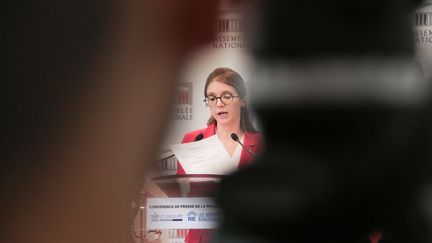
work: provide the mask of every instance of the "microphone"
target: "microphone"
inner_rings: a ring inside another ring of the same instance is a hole
[[[202,140],[204,136],[201,132],[200,134],[196,136],[194,142]]]
[[[251,151],[246,147],[242,144],[237,134],[233,133],[232,132],[231,137],[232,139],[238,143],[248,152],[256,158],[257,158],[257,155]]]
[[[202,140],[204,136],[201,132],[200,134],[199,134],[195,137],[194,142],[196,142]],[[170,155],[161,159],[157,160],[159,161],[163,161],[171,158],[175,156],[175,154],[171,154],[173,155]]]

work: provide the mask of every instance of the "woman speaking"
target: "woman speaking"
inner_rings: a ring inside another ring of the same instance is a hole
[[[193,131],[186,134],[181,143],[188,143],[207,138],[211,136],[216,135],[232,159],[232,168],[236,169],[245,166],[254,159],[254,155],[260,152],[262,148],[262,136],[257,131],[251,120],[249,108],[246,100],[247,96],[246,87],[242,77],[232,69],[223,67],[215,69],[207,78],[204,90],[204,101],[210,109],[211,115],[206,128]],[[178,167],[177,174],[187,174],[179,162]],[[242,148],[240,144],[233,139],[238,139],[246,148]],[[225,173],[230,173],[230,170]]]
[[[233,170],[224,172],[227,174],[250,163],[254,158],[254,156],[262,150],[262,138],[261,134],[257,132],[251,120],[248,105],[246,100],[247,96],[245,84],[241,76],[236,72],[229,68],[216,68],[207,78],[204,90],[204,101],[210,109],[211,116],[207,123],[207,127],[203,129],[193,131],[185,135],[181,143],[188,143],[207,138],[216,135],[231,158],[232,166],[229,167]],[[190,229],[185,239],[185,243],[205,243],[210,241],[212,230],[206,229]],[[178,167],[177,174],[187,174],[179,162]],[[242,148],[237,141],[241,142],[245,148]]]

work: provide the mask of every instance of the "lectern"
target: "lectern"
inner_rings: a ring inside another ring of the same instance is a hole
[[[146,182],[140,195],[140,200],[135,204],[134,217],[134,222],[132,228],[133,237],[136,243],[183,243],[185,238],[190,230],[207,230],[216,228],[219,216],[218,208],[213,199],[214,195],[219,183],[223,176],[222,175],[200,174],[190,174],[186,175],[174,175],[155,177],[150,179]]]

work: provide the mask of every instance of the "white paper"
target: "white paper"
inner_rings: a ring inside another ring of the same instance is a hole
[[[205,139],[195,142],[171,145],[171,149],[187,174],[219,174],[224,175],[232,172],[237,169],[237,164],[233,162],[233,160],[224,147],[217,136],[218,135],[214,135]]]

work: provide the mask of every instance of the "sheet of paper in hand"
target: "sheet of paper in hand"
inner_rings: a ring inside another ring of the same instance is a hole
[[[237,169],[237,164],[232,159],[217,136],[215,135],[196,142],[181,144],[177,144],[171,145],[171,149],[187,174],[218,174],[223,175],[231,173]]]

